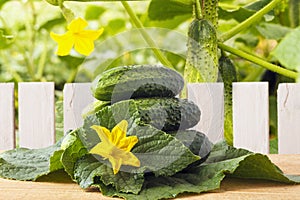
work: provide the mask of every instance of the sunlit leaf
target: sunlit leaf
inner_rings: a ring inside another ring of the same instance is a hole
[[[150,19],[155,20],[164,20],[171,19],[177,16],[182,15],[189,15],[191,16],[193,12],[193,0],[164,0],[163,4],[161,0],[152,0],[149,6],[148,12],[149,16]]]
[[[58,17],[60,18],[55,18],[47,21],[39,27],[39,30],[46,29],[46,30],[50,30],[55,26],[66,22],[66,20],[62,17]]]
[[[106,9],[100,6],[90,5],[92,6],[87,7],[85,15],[85,19],[88,20],[97,20],[106,10]]]
[[[299,64],[300,57],[300,53],[299,55],[300,49],[300,27],[298,27],[298,28],[292,31],[284,37],[272,53],[273,56],[277,58],[282,65],[289,69],[300,70],[300,62]]]
[[[277,24],[266,23],[262,23],[257,26],[256,27],[256,28],[262,36],[263,36],[267,39],[273,39],[277,40],[281,39],[288,33],[293,29],[286,27],[285,27],[281,25]]]
[[[68,55],[69,56],[59,56],[60,60],[66,63],[67,67],[71,69],[76,68],[81,64],[83,63],[84,59],[84,58],[72,56]]]
[[[233,19],[238,20],[236,21],[241,22],[245,20],[262,8],[268,4],[271,0],[259,0],[245,6],[240,7],[237,9],[235,9],[231,10],[224,7],[219,7],[219,18],[222,19],[226,20]],[[269,21],[274,18],[273,17],[272,12],[271,12],[266,15],[265,16],[266,21]]]

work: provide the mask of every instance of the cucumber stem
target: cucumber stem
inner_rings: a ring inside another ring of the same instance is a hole
[[[203,18],[202,11],[200,3],[200,0],[195,0],[195,7],[196,13],[195,11],[196,15],[197,20],[198,19],[202,19]]]
[[[219,42],[218,45],[219,48],[230,53],[245,59],[249,61],[259,65],[269,70],[285,76],[288,77],[295,79],[299,78],[298,77],[298,73],[293,71],[288,70],[286,69],[270,63],[266,61],[261,58],[254,56],[242,51],[231,47]]]
[[[250,26],[255,23],[266,14],[272,10],[276,5],[282,1],[283,0],[273,0],[263,8],[244,21],[233,28],[230,31],[226,32],[220,36],[219,41],[223,42],[231,38],[240,32],[246,29]]]
[[[172,64],[163,54],[159,49],[159,48],[154,41],[147,32],[146,32],[142,23],[136,15],[130,6],[126,1],[122,1],[121,3],[130,17],[135,27],[138,28],[139,31],[144,39],[148,44],[152,50],[159,61],[164,65],[170,68],[174,68]]]

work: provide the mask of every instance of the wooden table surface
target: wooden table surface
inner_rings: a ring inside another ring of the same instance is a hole
[[[76,183],[63,181],[58,183],[52,183],[45,180],[38,182],[29,182],[8,180],[0,178],[0,200],[14,200],[18,199],[23,200],[33,200],[37,199],[42,200],[93,200],[112,199],[101,195],[96,189],[82,190]],[[281,199],[286,200],[300,200],[300,185],[290,185],[266,181],[234,179],[225,179],[222,183],[221,188],[212,192],[200,194],[201,195],[187,195],[178,197],[177,199],[194,200],[210,200],[221,199],[240,200],[238,199],[247,200],[251,199],[260,200],[266,200],[268,199],[277,200]],[[269,155],[270,159],[282,169],[286,173],[300,175],[300,155]]]

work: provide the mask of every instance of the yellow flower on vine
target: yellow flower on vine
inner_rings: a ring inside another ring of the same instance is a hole
[[[50,33],[51,38],[58,43],[58,48],[56,53],[57,55],[62,56],[68,55],[73,47],[74,45],[74,49],[81,54],[87,56],[91,54],[94,49],[94,42],[103,32],[103,28],[98,30],[83,30],[87,27],[88,23],[85,20],[81,18],[77,18],[72,21],[71,22],[67,27],[68,31],[66,33],[62,34],[57,34],[53,32]]]
[[[119,172],[121,165],[128,165],[136,167],[140,167],[140,162],[138,158],[130,151],[138,141],[137,136],[130,136],[126,137],[126,135],[128,124],[127,120],[123,120],[113,128],[111,132],[106,128],[101,126],[93,125],[91,128],[95,130],[101,140],[101,142],[94,146],[88,153],[100,155],[105,159],[108,159],[112,166],[114,174],[116,174]]]

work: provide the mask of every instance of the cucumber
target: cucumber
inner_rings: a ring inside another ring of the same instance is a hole
[[[205,0],[204,3],[203,8],[204,6],[203,13],[203,18],[204,18],[212,23],[215,29],[217,29],[218,23],[218,0]]]
[[[232,62],[227,56],[223,55],[222,55],[219,60],[219,69],[224,85],[224,111],[225,109],[224,118],[225,116],[224,123],[224,135],[226,140],[229,145],[233,145],[233,133],[232,104],[232,83],[237,81],[237,75],[235,67]]]
[[[177,95],[182,89],[184,85],[184,81],[181,75],[175,71],[160,65],[134,65],[130,66],[124,66],[111,69],[106,71],[101,74],[93,81],[92,88],[92,92],[95,98],[99,100],[105,101],[109,101],[113,103],[123,100],[134,98],[157,97],[173,97]]]
[[[138,109],[141,119],[143,123],[151,125],[158,129],[165,131],[171,131],[182,130],[190,128],[196,125],[200,121],[200,117],[201,113],[197,105],[190,101],[186,99],[170,98],[149,98],[145,99],[135,99],[134,101]]]
[[[184,77],[187,82],[195,83],[196,82],[216,82],[218,77],[218,60],[217,37],[216,32],[214,27],[208,20],[204,19],[194,19],[190,25],[188,33],[188,37],[187,48],[188,46],[186,63],[184,73]]]
[[[178,130],[180,131],[168,133],[177,139],[181,141],[184,145],[190,149],[190,151],[196,155],[200,156],[200,161],[197,161],[201,163],[205,161],[211,151],[213,144],[208,138],[205,134],[202,133],[195,130]]]
[[[82,118],[86,118],[89,115],[91,115],[99,111],[103,108],[110,105],[110,102],[106,101],[100,101],[98,100],[90,104],[87,107],[86,106],[82,112]]]

